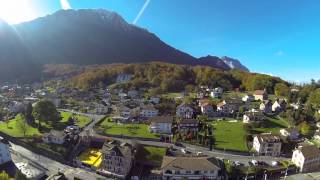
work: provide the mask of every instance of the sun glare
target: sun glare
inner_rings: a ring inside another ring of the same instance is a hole
[[[31,20],[37,17],[36,16],[36,15],[34,7],[33,8],[31,0],[0,0],[0,19],[2,19],[10,24],[15,24]]]

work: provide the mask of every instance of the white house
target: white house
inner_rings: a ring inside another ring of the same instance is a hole
[[[116,82],[119,83],[125,83],[131,80],[133,76],[132,74],[119,74],[117,77]]]
[[[260,108],[261,111],[265,113],[272,113],[272,105],[271,101],[267,100],[261,103],[259,108]]]
[[[2,137],[0,137],[0,165],[2,165],[6,163],[11,161],[11,155],[9,151],[9,142],[5,139]]]
[[[245,95],[243,98],[242,96],[242,101],[245,102],[251,102],[255,100],[255,98],[252,94],[249,94]]]
[[[273,103],[272,107],[272,111],[275,112],[280,112],[284,110],[285,110],[286,106],[286,101],[283,99],[279,99],[281,100],[277,100]]]
[[[173,117],[171,116],[157,116],[150,119],[150,121],[151,123],[149,127],[150,132],[154,133],[158,133],[171,134],[172,130]]]
[[[219,180],[223,179],[223,174],[222,174],[219,160],[213,157],[178,157],[164,156],[162,163],[161,168],[162,179],[165,180],[170,179],[175,180],[173,179],[180,180],[184,179],[201,180],[205,179],[208,180]]]
[[[270,133],[261,133],[263,134],[256,135],[254,136],[253,143],[253,148],[259,155],[270,156],[280,156],[281,151],[281,147],[282,143],[280,137],[275,135],[273,135]]]
[[[66,136],[63,131],[52,130],[48,133],[44,134],[42,138],[43,142],[51,144],[63,144],[65,142],[65,138]]]
[[[141,107],[140,108],[140,117],[147,118],[154,117],[158,115],[158,110],[152,105],[145,105]]]
[[[253,96],[254,94],[255,100],[259,101],[257,100],[263,101],[268,99],[268,95],[266,91],[267,90],[255,90]]]
[[[319,171],[320,169],[320,150],[316,146],[310,145],[302,145],[304,146],[300,146],[294,150],[292,156],[292,160],[291,160],[299,169],[299,171],[304,173],[307,172]]]
[[[183,103],[177,107],[176,111],[176,115],[177,117],[188,118],[192,118],[194,113],[194,111],[192,107],[191,106],[184,103]]]
[[[160,102],[160,97],[155,97],[157,96],[154,97],[150,97],[149,101],[150,103],[159,104]]]
[[[243,123],[259,122],[263,122],[261,121],[265,120],[265,117],[261,111],[252,110],[252,111],[245,112],[245,114],[243,116]]]
[[[296,128],[288,128],[284,129],[280,129],[280,132],[281,136],[286,137],[291,140],[293,140],[298,139],[300,134],[299,133],[298,129]]]
[[[217,105],[217,111],[224,114],[232,114],[238,111],[240,107],[243,103],[240,99],[227,99]]]
[[[221,97],[223,93],[223,89],[221,87],[217,87],[217,88],[212,89],[210,93],[210,96],[213,98],[221,98]]]

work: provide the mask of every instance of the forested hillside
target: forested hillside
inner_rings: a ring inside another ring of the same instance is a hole
[[[187,89],[193,89],[200,85],[216,86],[220,86],[227,90],[229,90],[237,88],[245,90],[267,89],[268,91],[273,93],[276,85],[279,84],[287,85],[289,84],[279,78],[261,74],[255,74],[238,70],[224,71],[205,66],[198,66],[180,65],[158,62],[150,62],[152,63],[138,64],[118,64],[99,66],[86,68],[86,70],[73,78],[71,82],[72,86],[84,89],[92,87],[109,85],[114,84],[118,74],[124,73],[133,75],[133,79],[128,83],[117,85],[126,88],[135,88],[144,87],[153,88],[158,91],[166,92],[171,91],[181,91]]]

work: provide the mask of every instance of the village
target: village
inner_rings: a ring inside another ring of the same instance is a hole
[[[236,176],[248,179],[254,179],[258,177],[279,178],[292,174],[318,171],[320,167],[320,133],[318,129],[320,124],[315,121],[297,125],[291,122],[286,114],[290,111],[297,111],[305,109],[304,105],[299,102],[289,103],[286,98],[270,94],[264,89],[249,92],[237,90],[227,91],[220,87],[199,86],[197,91],[190,92],[184,91],[153,95],[149,95],[146,88],[134,89],[125,89],[111,86],[106,88],[92,88],[86,91],[73,88],[63,87],[58,88],[39,83],[30,85],[7,84],[2,86],[0,95],[1,117],[0,129],[2,138],[0,145],[1,165],[14,161],[17,168],[27,177],[33,179],[42,179],[45,175],[48,179],[65,174],[60,169],[54,174],[47,170],[34,171],[30,165],[36,163],[29,159],[30,163],[18,162],[15,154],[10,155],[11,150],[9,140],[30,150],[57,161],[106,178],[132,179],[182,179],[187,176],[196,179],[231,179]],[[27,112],[31,105],[34,112],[38,103],[43,101],[52,103],[59,115],[60,121],[53,124],[36,120],[33,124],[40,124],[42,128],[26,123]],[[118,74],[115,84],[122,84],[131,80],[132,74]],[[299,92],[299,87],[291,87],[290,92],[294,94]]]

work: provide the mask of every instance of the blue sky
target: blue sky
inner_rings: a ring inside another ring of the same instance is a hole
[[[145,28],[159,36],[162,40],[176,48],[198,57],[207,55],[228,56],[240,59],[242,63],[248,67],[251,71],[275,75],[291,81],[307,81],[313,78],[320,80],[320,1],[316,0],[148,0],[150,1],[144,12],[135,25]],[[69,0],[71,7],[75,9],[84,8],[103,8],[117,12],[125,18],[128,22],[132,23],[147,0]],[[31,0],[37,10],[39,16],[51,13],[61,8],[59,0]]]

